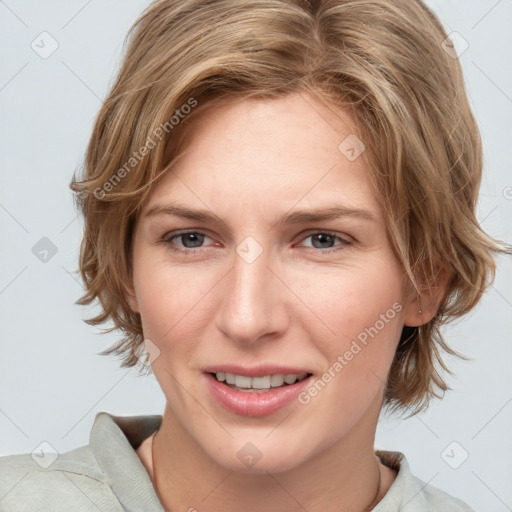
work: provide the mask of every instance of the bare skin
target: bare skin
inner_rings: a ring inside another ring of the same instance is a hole
[[[384,394],[386,378],[404,325],[418,326],[432,319],[442,295],[442,286],[420,297],[412,293],[387,235],[384,214],[371,185],[369,169],[363,157],[348,159],[337,146],[358,131],[347,112],[332,110],[310,95],[300,93],[273,100],[236,102],[203,113],[184,147],[185,153],[154,189],[135,226],[133,282],[127,285],[127,297],[133,310],[141,314],[144,335],[158,350],[151,367],[167,399],[160,431],[144,441],[137,451],[165,509],[205,512],[264,511],[353,512],[370,510],[387,494],[397,472],[383,465],[374,452],[375,432]],[[254,367],[263,362],[307,369],[319,380],[330,370],[332,377],[324,389],[301,402],[297,400],[278,411],[257,418],[241,416],[221,406],[208,391],[205,367],[214,364],[233,364]],[[279,223],[281,216],[300,210],[319,210],[337,206],[346,213],[335,219]],[[184,218],[164,212],[146,215],[151,209],[176,204],[213,213],[223,222]],[[235,250],[249,236],[261,246],[261,254],[249,264]],[[256,464],[247,468],[236,454],[250,442],[262,456]],[[327,248],[315,243],[322,232],[333,245]],[[361,337],[373,325],[375,332],[362,344]],[[195,232],[196,244],[190,247],[187,235]],[[344,364],[332,371],[341,356]]]
[[[150,436],[143,441],[136,450],[136,452],[149,475],[153,483],[154,481],[153,465],[152,454],[152,448],[155,433]]]
[[[153,443],[156,432],[143,441],[136,451],[152,482],[155,488],[155,483],[153,467],[153,458],[152,453]],[[397,476],[397,472],[393,469],[385,465],[378,458],[378,462],[380,474],[380,487],[378,496],[375,500],[375,504],[381,501],[388,491]]]

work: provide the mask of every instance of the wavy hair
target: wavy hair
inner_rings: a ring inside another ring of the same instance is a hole
[[[125,284],[131,281],[133,231],[137,217],[149,195],[174,160],[179,157],[180,145],[199,113],[218,104],[222,99],[240,101],[250,98],[278,98],[291,93],[308,91],[334,109],[348,109],[356,122],[366,149],[363,155],[371,170],[372,183],[386,216],[389,237],[410,283],[418,290],[431,286],[441,265],[449,269],[451,275],[445,295],[433,320],[418,327],[404,327],[389,374],[383,404],[392,410],[412,409],[414,414],[427,407],[430,399],[449,389],[440,371],[448,371],[440,352],[465,357],[448,346],[440,331],[442,325],[472,310],[495,277],[494,253],[511,253],[511,247],[487,235],[478,224],[475,212],[482,172],[482,141],[468,102],[459,61],[450,50],[449,39],[437,17],[419,0],[155,0],[130,28],[118,74],[96,118],[79,178],[75,173],[70,185],[84,220],[84,233],[80,249],[79,270],[87,292],[76,302],[83,305],[99,300],[101,313],[85,322],[95,326],[110,321],[114,325],[104,331],[121,330],[123,337],[103,353],[120,355],[123,368],[139,365],[144,337],[139,313],[133,312],[127,303]]]

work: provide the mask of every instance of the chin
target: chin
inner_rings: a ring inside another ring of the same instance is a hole
[[[243,440],[232,440],[229,447],[224,447],[216,446],[217,451],[206,450],[212,460],[217,464],[230,471],[243,474],[257,474],[280,473],[292,470],[304,463],[308,456],[304,451],[303,443],[299,443],[299,446],[287,445],[285,441],[281,441],[278,443],[260,442],[253,443],[245,439]]]

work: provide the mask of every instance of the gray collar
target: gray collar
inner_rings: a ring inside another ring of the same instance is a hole
[[[162,420],[162,415],[128,416],[115,416],[105,412],[99,412],[96,416],[90,435],[90,446],[106,477],[106,481],[111,487],[126,511],[165,512],[157,496],[147,472],[135,451],[144,440],[160,427]],[[398,474],[387,494],[373,510],[377,512],[388,512],[399,510],[409,501],[413,501],[414,505],[410,510],[423,510],[426,505],[421,492],[425,484],[411,474],[407,460],[403,453],[380,450],[375,451],[384,464],[397,470]]]
[[[139,511],[164,512],[147,472],[135,451],[144,439],[149,436],[161,426],[162,415],[134,416],[114,416],[105,412],[99,412],[96,416],[90,435],[89,443],[93,453],[105,474],[107,482],[112,488],[120,502],[127,511]]]

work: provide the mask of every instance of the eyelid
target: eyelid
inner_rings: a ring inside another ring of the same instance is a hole
[[[309,230],[300,234],[300,239],[303,240],[317,234],[326,234],[331,236],[335,238],[338,238],[346,243],[355,243],[356,240],[351,236],[345,233],[340,233],[326,229],[322,230],[323,229],[312,229],[314,230]]]
[[[326,230],[318,230],[306,233],[301,235],[301,239],[300,242],[303,242],[308,239],[314,236],[319,234],[323,234],[328,235],[340,241],[332,247],[323,249],[316,248],[312,246],[301,246],[312,251],[316,254],[322,255],[326,255],[340,251],[350,247],[355,244],[355,239],[347,235],[343,236],[340,234]]]
[[[202,235],[213,240],[213,237],[207,234],[204,230],[198,229],[185,229],[187,230],[170,231],[165,233],[158,241],[163,242],[171,246],[173,239],[177,239],[181,236],[189,233]],[[195,249],[185,248],[183,249],[175,249],[184,252],[190,252]],[[205,247],[199,247],[195,250],[203,249]]]
[[[338,250],[337,248],[353,245],[356,241],[353,237],[344,233],[339,233],[328,230],[315,229],[300,233],[300,241],[302,242],[315,235],[324,234],[331,236],[336,239],[340,240],[341,243],[334,246],[335,247],[324,249],[319,249],[307,246],[316,252],[327,253]],[[166,232],[160,239],[160,241],[168,245],[172,250],[180,252],[188,252],[190,253],[198,251],[202,249],[206,249],[212,246],[208,246],[193,248],[177,248],[173,247],[172,241],[179,237],[190,233],[202,235],[213,240],[213,237],[209,236],[204,230],[189,228],[190,229]]]

